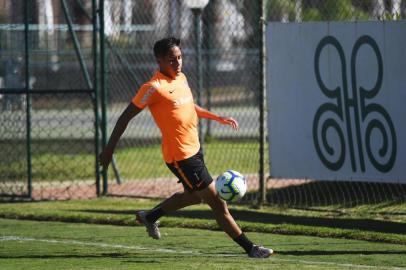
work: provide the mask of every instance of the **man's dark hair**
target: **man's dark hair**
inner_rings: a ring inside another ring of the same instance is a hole
[[[164,57],[166,56],[168,52],[172,47],[176,46],[180,47],[180,39],[172,37],[168,37],[157,41],[154,45],[153,49],[155,57],[159,58]]]

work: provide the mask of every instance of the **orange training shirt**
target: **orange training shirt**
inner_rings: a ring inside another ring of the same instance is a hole
[[[194,100],[185,75],[181,72],[174,80],[157,71],[149,81],[143,84],[132,100],[133,104],[143,110],[147,105],[153,117],[162,134],[162,149],[163,157],[166,163],[170,163],[188,158],[197,153],[200,147],[197,128],[198,122],[198,117],[195,108]]]

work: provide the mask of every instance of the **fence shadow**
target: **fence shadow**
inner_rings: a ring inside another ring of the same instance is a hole
[[[406,223],[388,221],[365,219],[343,219],[319,217],[297,216],[290,216],[278,214],[259,212],[252,210],[231,209],[230,211],[236,220],[249,222],[271,224],[282,224],[303,225],[317,227],[324,227],[346,229],[353,229],[367,231],[400,234],[406,234]],[[214,220],[214,216],[211,210],[188,210],[186,207],[185,209],[166,215],[170,217],[180,217],[198,219],[207,219]],[[134,214],[136,210],[132,211],[125,210],[121,211],[113,210],[105,210],[86,209],[78,211],[82,212],[95,213],[124,215]]]
[[[266,197],[267,202],[271,204],[284,205],[291,207],[325,206],[334,205],[339,205],[345,207],[353,207],[368,204],[384,204],[387,206],[398,204],[402,202],[406,202],[406,184],[375,183],[365,182],[331,181],[316,181],[298,185],[290,185],[280,188],[269,188]],[[288,180],[279,180],[282,181],[290,181]]]

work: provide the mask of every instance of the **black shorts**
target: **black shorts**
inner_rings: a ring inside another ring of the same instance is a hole
[[[176,161],[172,163],[166,163],[168,167],[175,175],[183,185],[185,190],[192,192],[198,190],[202,190],[209,186],[213,180],[207,169],[205,165],[202,151],[200,149],[197,154],[189,158],[180,161]]]

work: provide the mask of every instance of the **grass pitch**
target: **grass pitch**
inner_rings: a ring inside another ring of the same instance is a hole
[[[219,230],[211,212],[206,205],[196,205],[166,216],[161,219],[161,232],[164,238],[158,241],[148,237],[143,226],[134,226],[134,211],[138,209],[149,209],[159,202],[155,200],[104,198],[94,200],[5,203],[0,204],[0,269],[177,269],[339,269],[406,269],[406,239],[402,205],[397,208],[400,216],[391,221],[387,220],[388,216],[374,215],[374,209],[367,210],[359,208],[338,212],[333,209],[325,209],[307,210],[266,207],[255,209],[242,205],[233,205],[229,208],[239,224],[253,241],[275,249],[277,255],[265,260],[250,260],[235,243]],[[379,211],[385,211],[385,207],[381,205]]]
[[[402,245],[386,244],[352,240],[323,238],[303,236],[289,236],[261,233],[248,233],[249,237],[256,242],[272,247],[278,254],[268,259],[258,260],[248,258],[237,245],[222,232],[205,230],[180,228],[161,228],[163,238],[158,241],[147,237],[144,227],[129,227],[105,225],[28,221],[0,219],[1,234],[0,239],[0,269],[159,269],[296,269],[403,269],[406,265],[406,246]]]

